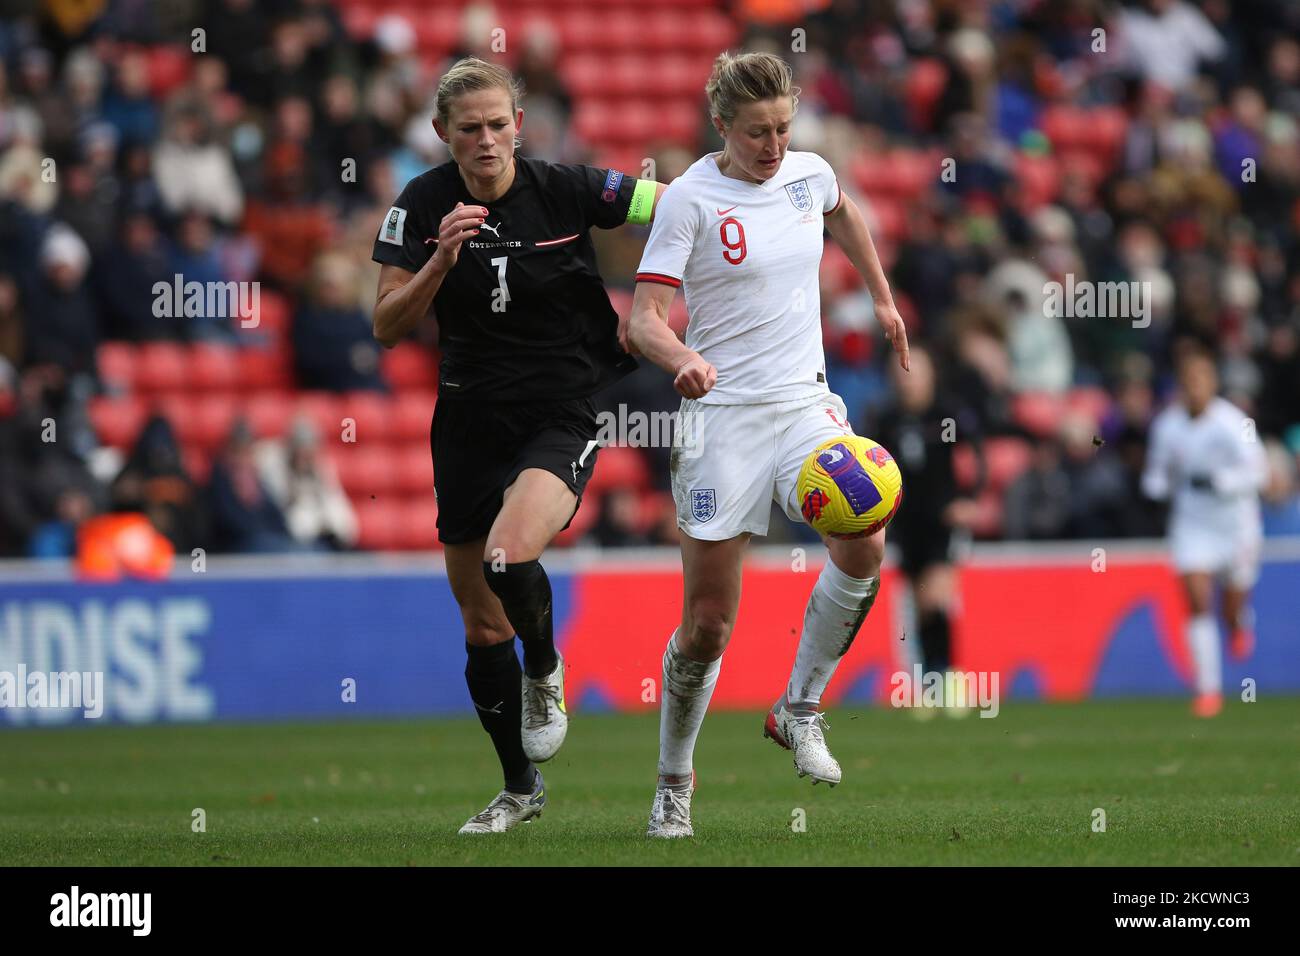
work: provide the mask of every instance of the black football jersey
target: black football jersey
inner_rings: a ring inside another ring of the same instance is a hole
[[[479,233],[463,241],[457,260],[433,299],[441,352],[439,397],[471,396],[480,401],[560,400],[587,397],[636,368],[636,362],[617,345],[617,317],[599,276],[590,227],[612,228],[625,223],[637,180],[619,173],[582,165],[563,165],[517,156],[514,182],[500,199],[484,203],[471,196],[453,160],[411,179],[383,220],[371,254],[375,261],[417,272],[435,252],[439,223],[460,202],[489,209]]]

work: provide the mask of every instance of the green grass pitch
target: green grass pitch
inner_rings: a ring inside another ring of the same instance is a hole
[[[924,864],[1137,865],[1300,864],[1300,697],[1228,704],[1219,719],[1197,722],[1183,700],[1109,700],[1067,705],[1005,702],[998,718],[918,721],[905,711],[832,709],[828,739],[844,767],[844,782],[834,790],[795,778],[789,755],[761,737],[761,714],[713,713],[705,723],[696,756],[695,840],[660,843],[643,837],[654,782],[658,715],[576,715],[562,753],[545,767],[550,805],[541,819],[502,836],[465,838],[454,831],[495,794],[500,782],[488,742],[474,720],[87,728],[0,731],[0,859],[8,865],[287,865],[672,864],[749,865]],[[206,833],[191,829],[194,809],[206,811]],[[1093,832],[1094,809],[1105,810],[1106,832]]]

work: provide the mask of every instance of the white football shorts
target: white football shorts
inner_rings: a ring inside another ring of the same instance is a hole
[[[767,535],[772,501],[776,501],[793,521],[804,521],[797,492],[798,474],[809,453],[824,440],[853,434],[842,399],[829,392],[813,398],[787,402],[737,405],[703,404],[686,398],[682,401],[673,451],[671,477],[679,527],[690,537],[702,540],[725,540],[745,533]]]
[[[1258,580],[1262,537],[1259,529],[1248,522],[1239,525],[1229,532],[1188,521],[1172,521],[1170,527],[1170,542],[1174,566],[1179,573],[1203,572],[1221,576],[1234,588],[1244,590],[1252,588]]]

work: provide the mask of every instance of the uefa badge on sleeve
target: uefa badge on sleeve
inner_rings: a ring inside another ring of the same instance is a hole
[[[698,522],[707,522],[716,514],[716,498],[715,489],[693,489],[691,493],[692,515]]]
[[[395,206],[390,208],[379,237],[380,241],[400,246],[403,244],[404,223],[407,215],[407,210]]]

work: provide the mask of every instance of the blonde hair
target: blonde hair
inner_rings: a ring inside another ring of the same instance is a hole
[[[718,117],[726,126],[730,126],[741,104],[786,96],[792,96],[792,107],[797,108],[799,88],[793,85],[791,68],[785,61],[770,53],[753,52],[734,55],[724,51],[715,60],[711,75],[705,87],[711,115]]]
[[[452,100],[465,93],[494,88],[502,89],[510,96],[512,118],[518,107],[518,102],[523,93],[522,87],[508,70],[498,65],[489,63],[476,57],[466,57],[457,61],[440,79],[436,93],[436,114],[442,125],[448,125]]]

